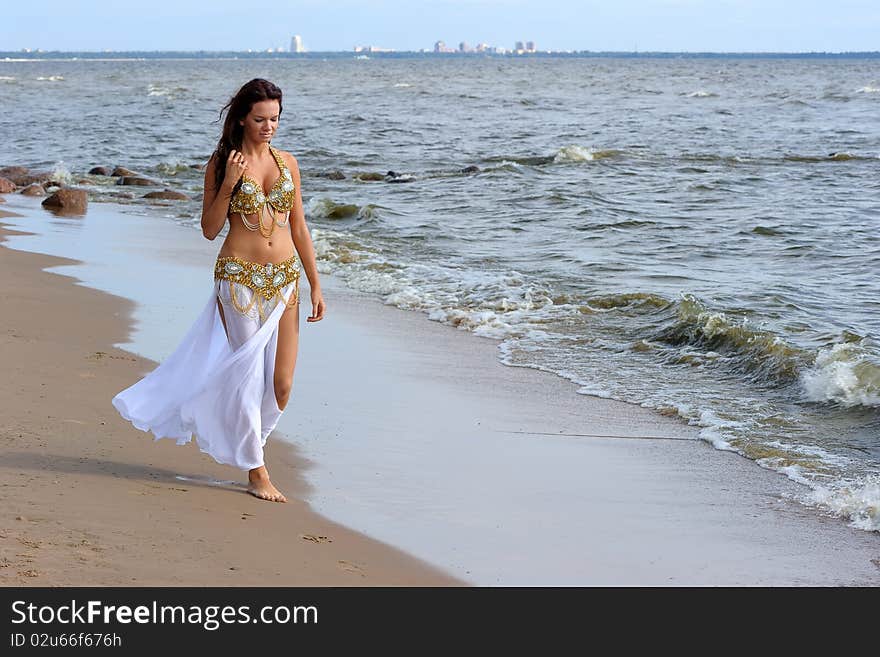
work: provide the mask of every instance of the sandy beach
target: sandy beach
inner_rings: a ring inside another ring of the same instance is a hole
[[[67,263],[63,259],[2,248],[2,339],[6,377],[0,395],[2,414],[2,516],[0,538],[0,584],[17,586],[228,585],[343,586],[378,585],[456,585],[462,582],[400,551],[315,515],[302,499],[307,489],[297,473],[302,467],[293,449],[277,444],[268,446],[268,455],[280,487],[290,493],[289,504],[270,504],[249,496],[241,483],[211,484],[229,480],[236,472],[213,463],[192,445],[181,448],[168,441],[154,443],[117,416],[108,399],[142,373],[156,365],[110,346],[129,331],[126,317],[131,305],[126,300],[76,285],[70,278],[41,271],[45,267]]]
[[[575,386],[553,374],[499,364],[493,342],[382,304],[327,277],[321,279],[330,310],[319,331],[310,326],[302,342],[291,413],[267,446],[268,467],[291,502],[285,505],[265,503],[245,494],[241,476],[188,446],[153,440],[118,418],[108,400],[156,364],[115,346],[132,335],[135,303],[79,284],[73,278],[42,270],[75,261],[0,246],[0,284],[5,310],[0,321],[8,382],[2,389],[2,518],[0,583],[7,585],[664,585],[875,585],[880,583],[880,538],[792,501],[800,486],[733,453],[718,451],[696,438],[696,428],[635,405],[577,394]],[[16,211],[35,223],[48,219],[35,203],[15,201]],[[196,236],[175,248],[207,251]],[[104,207],[83,219],[97,221]],[[22,233],[5,227],[4,238]]]

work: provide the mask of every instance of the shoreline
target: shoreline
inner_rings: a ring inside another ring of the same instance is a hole
[[[309,488],[299,473],[309,466],[292,444],[275,439],[266,444],[272,478],[290,499],[287,505],[262,501],[246,493],[244,483],[213,483],[245,480],[234,469],[218,465],[192,445],[181,447],[168,440],[153,442],[118,416],[109,401],[114,394],[154,367],[155,363],[111,346],[129,333],[134,302],[80,285],[74,277],[43,271],[46,267],[74,264],[78,261],[11,249],[5,245],[8,235],[24,234],[7,227],[1,219],[16,215],[0,209],[0,285],[8,311],[0,320],[7,370],[16,385],[4,387],[0,401],[4,417],[2,429],[3,457],[0,484],[6,492],[0,537],[0,584],[7,586],[218,586],[453,586],[467,583],[399,550],[315,514],[303,499]]]
[[[436,323],[421,315],[385,305],[321,275],[333,320],[309,338],[298,362],[289,432],[279,424],[280,435],[297,437],[291,451],[267,445],[273,479],[299,471],[308,476],[282,491],[359,536],[372,536],[477,584],[702,585],[860,585],[880,583],[880,543],[877,536],[847,527],[843,520],[824,516],[784,497],[800,486],[736,454],[718,451],[695,437],[698,429],[632,404],[577,394],[573,385],[552,373],[501,365],[494,342]],[[180,463],[173,440],[153,443],[129,426],[118,449],[129,450],[129,433],[137,434],[136,450],[148,463],[163,458]],[[118,366],[119,390],[134,381],[133,362],[101,357],[102,366]],[[215,465],[195,448],[192,473],[208,472]],[[607,436],[661,435],[672,440],[624,440]],[[182,485],[166,477],[166,506]],[[198,490],[209,500],[214,487],[203,482]],[[327,407],[329,399],[334,405],[323,414],[299,411]],[[194,251],[188,243],[174,245],[182,254]],[[131,351],[107,352],[136,360]],[[120,296],[111,298],[127,302],[130,316],[135,303]],[[91,216],[93,222],[101,221],[106,208]],[[54,265],[74,262],[49,258]]]

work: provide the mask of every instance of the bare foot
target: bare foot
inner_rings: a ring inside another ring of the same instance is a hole
[[[286,498],[271,482],[265,466],[260,467],[249,471],[249,484],[247,492],[261,499],[278,502],[287,502]]]

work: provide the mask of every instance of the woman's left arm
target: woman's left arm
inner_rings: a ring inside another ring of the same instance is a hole
[[[301,190],[301,176],[297,160],[289,153],[283,151],[283,157],[290,171],[295,193],[295,202],[291,209],[290,224],[293,241],[309,283],[311,291],[312,313],[306,321],[319,321],[323,317],[325,309],[316,262],[316,256],[309,229],[306,223],[305,218]]]

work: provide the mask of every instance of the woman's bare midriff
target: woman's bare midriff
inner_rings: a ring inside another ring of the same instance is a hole
[[[230,227],[227,235],[217,257],[235,256],[248,261],[264,264],[269,262],[280,263],[296,254],[291,232],[290,224],[281,227],[276,225],[270,237],[266,238],[258,231],[250,231],[243,224],[240,216],[236,214],[228,216]],[[247,218],[251,223],[256,223],[256,215]]]

